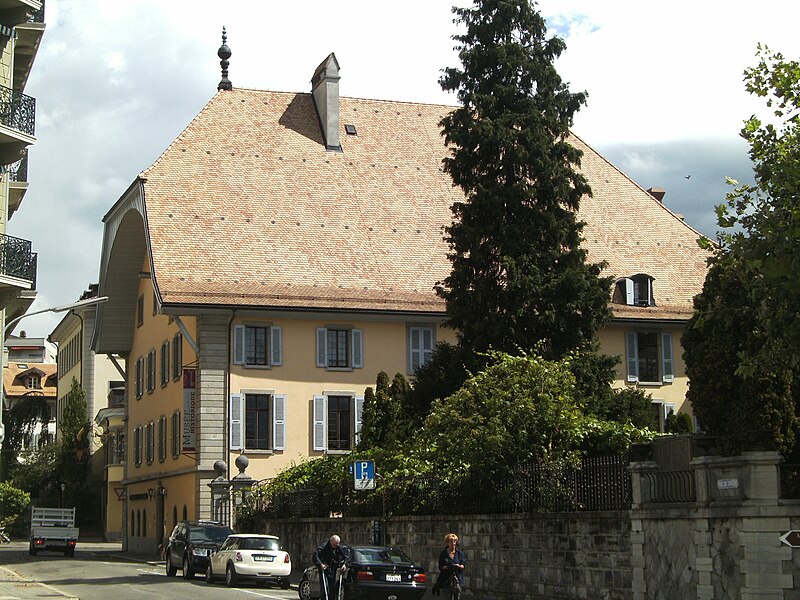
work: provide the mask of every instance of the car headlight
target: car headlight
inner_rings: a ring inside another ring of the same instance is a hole
[[[207,549],[201,548],[192,548],[192,554],[195,556],[208,556],[209,553]]]

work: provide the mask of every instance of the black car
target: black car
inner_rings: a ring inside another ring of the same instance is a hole
[[[424,569],[415,563],[399,548],[376,546],[354,546],[347,548],[350,556],[349,566],[344,583],[344,599],[349,600],[419,600],[425,594],[427,578]],[[298,589],[300,600],[310,600],[324,597],[320,584],[318,567],[312,566],[304,571]]]
[[[178,569],[182,569],[184,579],[193,579],[196,573],[205,573],[209,561],[209,557],[218,550],[227,537],[233,533],[230,527],[214,521],[181,521],[175,527],[170,537],[166,551],[166,576],[175,576]]]

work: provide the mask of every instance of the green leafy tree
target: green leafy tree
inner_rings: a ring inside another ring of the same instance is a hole
[[[74,505],[84,496],[88,483],[89,470],[88,457],[89,436],[91,435],[91,427],[87,419],[87,404],[85,398],[85,392],[80,386],[77,379],[73,377],[70,390],[64,404],[60,427],[63,473],[67,496],[65,502]]]
[[[2,444],[2,455],[3,477],[8,476],[16,467],[18,457],[23,448],[25,439],[29,437],[36,427],[41,427],[43,435],[47,433],[47,425],[50,420],[50,409],[45,396],[30,395],[17,402],[8,410],[3,410],[2,415],[5,431],[5,437]]]
[[[723,450],[732,454],[749,448],[758,432],[767,432],[772,446],[787,454],[795,448],[798,428],[797,404],[800,386],[800,192],[800,64],[759,45],[756,66],[745,70],[745,87],[751,94],[764,99],[772,114],[767,121],[755,116],[746,121],[740,135],[750,144],[749,154],[754,166],[755,183],[741,185],[731,180],[733,186],[726,203],[717,207],[718,223],[729,231],[720,234],[702,294],[695,299],[695,314],[684,334],[685,361],[690,379],[689,397],[703,429],[721,438]]]
[[[377,377],[375,390],[367,388],[365,392],[362,419],[360,448],[372,448],[386,445],[391,435],[391,430],[401,412],[400,407],[391,393],[388,375],[382,371]]]
[[[566,47],[559,37],[546,38],[545,21],[529,0],[476,0],[472,8],[453,8],[465,32],[455,37],[462,68],[446,68],[440,82],[443,90],[456,92],[460,106],[442,120],[443,133],[452,150],[443,167],[467,197],[452,207],[454,222],[447,230],[452,271],[438,290],[447,303],[448,324],[458,331],[461,344],[480,352],[490,348],[513,352],[540,346],[547,357],[559,357],[593,339],[598,328],[609,318],[608,298],[611,280],[600,277],[602,264],[587,264],[587,252],[580,247],[583,225],[575,216],[582,196],[592,194],[589,185],[577,169],[582,154],[566,140],[576,111],[585,103],[586,93],[570,93],[553,65]]]
[[[745,71],[745,87],[751,94],[764,99],[772,114],[768,120],[753,116],[745,122],[741,135],[750,145],[749,154],[754,166],[755,184],[736,185],[724,204],[718,207],[719,223],[726,227],[739,226],[736,230],[723,236],[723,252],[736,253],[756,271],[764,286],[759,288],[758,314],[761,325],[769,333],[760,352],[744,356],[740,369],[752,372],[778,362],[796,369],[800,364],[800,111],[800,62],[787,59],[759,44],[757,55],[759,63]]]
[[[750,448],[754,432],[769,431],[777,449],[789,453],[795,444],[797,423],[792,370],[778,365],[750,372],[741,371],[743,357],[756,355],[768,342],[767,335],[760,323],[758,290],[764,287],[754,266],[731,251],[716,255],[706,277],[702,292],[694,300],[695,313],[685,328],[682,340],[686,370],[689,381],[687,396],[704,431],[720,439],[719,449],[726,454],[737,454]]]
[[[13,527],[18,521],[30,503],[30,495],[22,490],[18,489],[8,482],[0,482],[0,527]]]
[[[575,383],[570,356],[555,362],[529,354],[515,356],[491,351],[487,368],[469,379],[458,391],[447,398],[435,402],[415,445],[414,451],[420,454],[420,463],[435,465],[436,471],[446,473],[453,479],[466,479],[488,485],[493,481],[504,481],[513,476],[513,469],[520,464],[534,461],[541,464],[573,462],[597,446],[608,452],[625,451],[632,441],[640,441],[651,436],[649,432],[617,423],[609,423],[585,414],[580,401],[575,396]]]
[[[47,444],[31,453],[26,457],[24,465],[18,465],[11,474],[11,481],[14,486],[29,493],[33,496],[41,499],[46,503],[50,500],[57,499],[56,488],[57,484],[62,477],[63,468],[61,443]]]

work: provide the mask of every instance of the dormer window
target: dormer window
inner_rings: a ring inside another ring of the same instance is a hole
[[[26,389],[39,389],[41,386],[41,379],[39,375],[29,375],[26,380]]]
[[[612,302],[616,303],[642,307],[655,306],[653,291],[653,282],[654,278],[646,274],[638,274],[631,277],[618,280],[614,290]]]

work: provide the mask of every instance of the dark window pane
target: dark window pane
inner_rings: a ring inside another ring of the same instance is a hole
[[[247,394],[245,397],[245,448],[252,449],[270,449],[269,436],[270,417],[269,412],[270,396],[265,394]]]
[[[655,382],[659,381],[658,355],[658,334],[654,332],[637,332],[639,367],[639,380],[645,382]]]
[[[351,399],[349,396],[328,396],[328,450],[350,450],[350,429],[351,417],[350,413]]]
[[[267,365],[267,327],[245,327],[245,364],[250,365]]]
[[[349,330],[339,330],[327,329],[327,345],[328,367],[349,367],[348,354],[349,356],[348,348]]]

